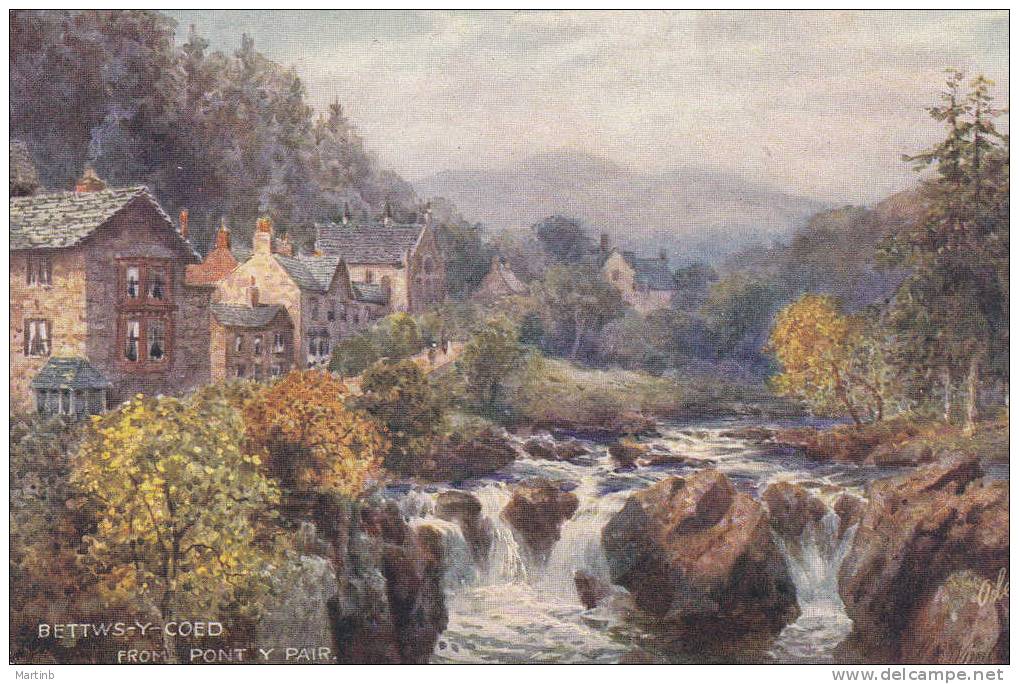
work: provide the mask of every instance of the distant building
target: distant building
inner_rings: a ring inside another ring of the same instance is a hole
[[[271,220],[264,218],[259,220],[253,239],[253,254],[218,283],[214,301],[218,304],[250,305],[251,287],[257,287],[261,303],[280,305],[285,308],[293,325],[293,352],[294,366],[301,369],[327,365],[334,344],[354,330],[380,315],[385,306],[376,302],[378,292],[358,294],[352,285],[345,261],[337,256],[294,256],[277,251],[283,241],[275,240]]]
[[[194,388],[209,381],[209,305],[212,288],[185,284],[185,267],[200,260],[189,241],[181,234],[145,187],[109,188],[88,168],[73,192],[43,193],[10,198],[10,338],[11,406],[69,414],[95,413],[138,392],[177,394]]]
[[[354,221],[346,210],[340,223],[317,223],[316,250],[324,255],[344,259],[353,282],[380,286],[388,293],[390,310],[418,313],[433,307],[443,301],[446,293],[445,266],[435,233],[427,216],[424,223],[399,224],[392,221],[387,208],[380,221]]]
[[[480,301],[492,301],[511,296],[525,296],[529,294],[529,289],[497,254],[492,260],[490,269],[472,297]]]
[[[647,258],[637,257],[634,252],[608,248],[607,236],[603,235],[599,251],[602,255],[600,268],[603,278],[619,290],[623,299],[641,313],[670,306],[678,288],[673,274],[669,266],[667,254],[662,250],[657,258]]]

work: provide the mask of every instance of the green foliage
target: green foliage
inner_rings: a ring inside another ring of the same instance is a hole
[[[383,360],[372,365],[361,377],[362,395],[355,400],[357,406],[386,428],[391,447],[383,463],[388,469],[403,473],[409,461],[413,460],[417,453],[426,450],[441,424],[444,410],[443,402],[430,385],[426,375],[417,364],[409,360],[393,361]]]
[[[603,279],[597,269],[581,266],[557,266],[550,269],[543,280],[535,287],[535,294],[540,306],[546,330],[550,332],[553,339],[548,341],[556,351],[565,352],[571,360],[576,358],[586,337],[598,333],[607,322],[623,314],[625,306],[618,290]]]
[[[456,369],[464,379],[467,391],[476,404],[484,411],[489,413],[495,410],[504,379],[517,368],[523,360],[525,352],[519,341],[517,330],[507,319],[501,318],[489,321],[473,333],[456,362]]]
[[[344,338],[334,345],[329,366],[330,371],[346,377],[357,376],[383,355],[368,333],[361,332],[352,336]]]
[[[778,293],[766,282],[738,274],[724,277],[712,287],[707,300],[701,310],[705,317],[708,334],[714,345],[716,358],[729,357],[747,357],[755,353],[761,346],[767,334],[767,328],[778,299]]]
[[[237,412],[225,402],[137,396],[109,414],[95,418],[73,462],[73,483],[98,507],[96,532],[86,537],[86,563],[101,580],[101,593],[117,599],[131,598],[164,621],[200,613],[214,618],[225,605],[238,604],[256,611],[260,594],[267,590],[266,578],[274,557],[267,540],[279,494],[273,482],[261,474],[258,457],[244,450],[241,443],[244,427]],[[166,644],[172,658],[176,652],[171,641]]]
[[[545,251],[556,261],[560,263],[577,263],[586,257],[592,248],[593,244],[583,224],[578,219],[557,215],[546,218],[535,224],[533,228]]]
[[[441,223],[436,230],[446,267],[446,282],[448,291],[455,297],[463,299],[476,289],[488,272],[491,259],[491,250],[481,243],[481,225],[471,225],[464,221],[453,223]]]

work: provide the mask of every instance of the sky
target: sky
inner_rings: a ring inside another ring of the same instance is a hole
[[[178,41],[185,40],[190,23],[217,49],[235,50],[243,33],[252,35],[259,50],[282,64],[294,66],[305,83],[311,103],[321,109],[337,97],[383,163],[413,182],[446,169],[506,169],[535,154],[565,148],[605,157],[625,167],[655,172],[694,165],[735,174],[783,191],[831,203],[870,203],[912,185],[916,176],[900,158],[937,140],[942,132],[923,109],[934,103],[947,67],[958,66],[994,79],[995,93],[1004,101],[1008,93],[1008,16],[1006,11],[672,12],[451,12],[235,11],[175,10],[166,13],[178,20]]]

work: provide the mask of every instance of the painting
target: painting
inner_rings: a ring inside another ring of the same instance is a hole
[[[10,660],[21,678],[44,678],[52,665],[359,664],[823,664],[837,679],[863,664],[996,666],[1009,663],[1009,168],[1008,11],[514,11],[82,10],[12,10],[9,15]]]

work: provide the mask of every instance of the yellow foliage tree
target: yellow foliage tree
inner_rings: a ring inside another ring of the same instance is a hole
[[[279,382],[267,388],[246,404],[244,411],[247,435],[252,445],[264,454],[269,473],[285,487],[294,490],[326,488],[351,496],[358,496],[378,472],[389,445],[383,431],[366,415],[347,407],[348,391],[343,383],[327,372],[310,370],[291,372]]]
[[[276,485],[261,473],[259,458],[241,449],[242,424],[239,415],[226,402],[137,396],[111,413],[94,418],[73,461],[72,482],[96,502],[99,511],[96,532],[85,537],[87,552],[85,562],[100,581],[100,590],[109,597],[139,603],[162,624],[180,617],[215,616],[225,606],[257,613],[258,597],[269,588],[266,579],[274,557],[268,537],[279,496]],[[178,657],[173,637],[163,632],[165,655],[172,663]]]
[[[864,412],[876,421],[884,417],[884,399],[880,376],[882,370],[879,355],[874,353],[875,341],[869,336],[863,319],[841,314],[836,302],[831,297],[807,294],[783,309],[776,318],[766,349],[775,355],[782,367],[782,372],[771,380],[778,393],[802,399],[820,413],[846,412],[857,426],[862,425]]]

